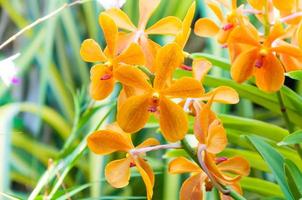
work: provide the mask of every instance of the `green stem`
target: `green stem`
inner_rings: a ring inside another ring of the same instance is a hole
[[[153,73],[151,72],[150,71],[150,70],[145,67],[141,66],[137,67],[149,77],[151,83],[153,84],[154,79],[155,77]]]
[[[269,7],[268,2],[269,4],[268,0],[265,1],[264,12],[264,30],[265,32],[264,33],[266,38],[269,34],[270,30],[269,14]]]
[[[280,105],[280,110],[283,116],[284,120],[287,125],[288,131],[289,129],[290,134],[294,132],[294,128],[291,122],[290,121],[285,104],[283,100],[282,94],[280,89],[277,93],[277,97]],[[295,144],[294,146],[298,154],[302,161],[302,150],[300,145],[299,144]]]
[[[196,163],[202,168],[200,165],[196,152],[190,145],[186,139],[182,139],[184,140],[181,140],[181,144],[183,148],[186,152],[195,162]],[[228,194],[226,194],[230,196],[235,200],[246,200],[246,199],[230,187],[228,186],[222,186],[223,188],[224,189],[228,191]]]

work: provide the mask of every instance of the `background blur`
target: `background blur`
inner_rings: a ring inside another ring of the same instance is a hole
[[[0,60],[19,52],[22,54],[16,61],[21,80],[19,84],[7,87],[0,81],[0,199],[10,199],[14,197],[43,199],[43,195],[50,195],[54,199],[145,199],[145,189],[142,181],[135,171],[129,186],[122,189],[114,189],[104,181],[103,170],[106,162],[121,155],[116,154],[104,157],[97,156],[86,150],[85,136],[95,130],[114,120],[116,94],[112,95],[109,99],[102,102],[92,102],[87,92],[90,65],[82,61],[79,54],[80,44],[85,38],[92,38],[104,45],[103,36],[98,24],[98,15],[103,9],[97,1],[93,0],[83,4],[74,6],[66,9],[54,17],[28,31],[0,51]],[[0,0],[0,43],[30,23],[71,1],[63,0]],[[181,181],[186,176],[175,175],[171,176],[166,173],[167,159],[162,158],[164,152],[153,152],[148,160],[153,164],[156,175],[156,181],[154,199],[163,199],[170,200],[177,199]],[[269,121],[282,126],[282,121],[273,113],[254,105],[250,101],[243,98],[239,104],[235,106],[214,105],[217,112],[230,114],[235,113],[241,116]],[[182,19],[193,0],[162,0],[161,4],[152,17],[150,24],[165,16],[173,15]],[[186,48],[187,52],[210,52],[218,56],[227,57],[227,52],[210,39],[206,40],[192,36]],[[128,0],[123,8],[135,23],[138,19],[138,0]],[[137,143],[145,137],[153,136],[162,139],[159,134],[155,134],[156,128],[150,123],[147,128],[143,130],[147,134],[137,134],[133,140]],[[212,15],[202,1],[198,1],[195,16],[195,20],[201,17]],[[228,77],[230,73],[214,67],[211,74],[217,77]],[[261,198],[261,193],[246,191],[247,199],[257,199]],[[270,175],[257,171],[252,171],[253,175],[271,180]],[[151,38],[160,43],[170,39],[158,36]],[[236,144],[231,144],[232,149],[237,149]],[[208,84],[213,86],[219,82]],[[232,151],[226,152],[231,155]]]

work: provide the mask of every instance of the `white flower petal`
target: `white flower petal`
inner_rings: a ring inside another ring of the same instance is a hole
[[[21,54],[19,53],[0,61],[0,77],[4,83],[5,85],[9,86],[13,83],[14,83],[18,82],[18,78],[16,76],[18,71],[15,65],[14,60]]]

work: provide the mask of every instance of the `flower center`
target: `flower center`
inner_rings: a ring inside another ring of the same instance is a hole
[[[139,38],[144,35],[144,30],[137,30],[134,37],[133,41],[136,42],[138,42]]]
[[[232,29],[233,27],[234,29],[234,24],[233,23],[229,23],[225,25],[221,28],[225,31],[227,31]]]
[[[216,164],[220,164],[221,163],[228,160],[228,158],[226,157],[219,157],[215,159]]]
[[[267,48],[261,48],[259,53],[261,56],[265,56],[268,55],[269,51]]]
[[[112,74],[105,74],[99,79],[102,80],[109,80],[112,76]]]
[[[150,106],[149,105],[148,111],[153,113],[157,112],[158,109],[157,109],[159,105],[159,94],[158,92],[154,92],[152,95]]]

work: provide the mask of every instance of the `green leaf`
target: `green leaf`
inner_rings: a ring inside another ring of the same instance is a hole
[[[274,141],[279,141],[281,140],[288,135],[288,131],[273,124],[268,123],[257,120],[245,118],[234,116],[222,114],[220,114],[219,117],[222,121],[225,128],[250,133],[256,134],[262,137],[264,137],[270,139]],[[273,134],[266,134],[268,133],[275,133]]]
[[[284,158],[280,155],[278,151],[277,151],[259,137],[257,136],[246,136],[252,144],[260,154],[266,162],[271,170],[274,176],[287,200],[294,200],[294,198],[292,195],[287,182],[285,172],[284,174],[283,166],[285,162]]]
[[[221,68],[227,70],[229,70],[231,66],[228,59],[223,58],[215,56],[211,54],[203,53],[195,53],[191,54],[191,56],[193,59],[206,59],[210,61],[213,65]]]
[[[293,133],[289,135],[284,138],[283,139],[282,141],[278,143],[279,146],[288,145],[297,144],[302,143],[302,130],[297,130],[299,131],[296,131]]]
[[[302,80],[302,70],[296,70],[298,71],[294,71],[286,73],[286,77],[287,76],[293,79],[298,80]]]
[[[255,192],[261,195],[268,196],[273,197],[271,196],[278,197],[283,197],[283,194],[280,188],[277,184],[264,180],[258,178],[248,177],[243,177],[240,182],[240,184],[244,190]]]
[[[295,163],[290,160],[287,159],[286,158],[284,167],[285,171],[288,181],[288,183],[293,194],[294,194],[296,200],[297,199],[302,198],[302,174],[300,170],[298,168]]]

